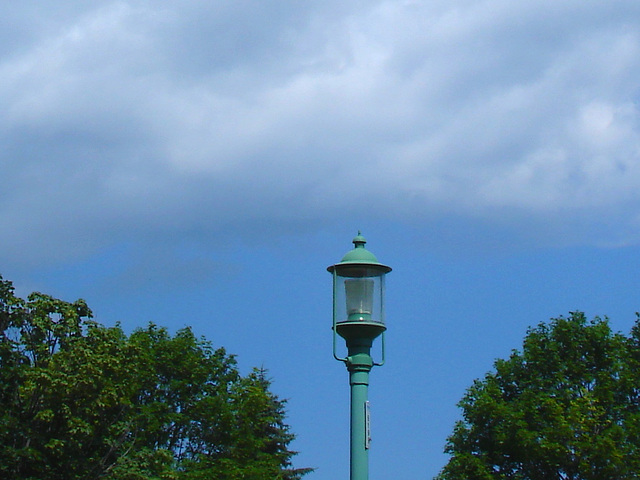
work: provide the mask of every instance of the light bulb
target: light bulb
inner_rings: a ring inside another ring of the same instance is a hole
[[[346,302],[348,321],[370,321],[371,319],[373,300],[374,280],[369,278],[353,278],[345,280]]]

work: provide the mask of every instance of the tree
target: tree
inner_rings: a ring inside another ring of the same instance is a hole
[[[255,370],[245,377],[240,374],[234,357],[204,339],[196,337],[190,328],[181,329],[172,336],[165,329],[152,324],[127,336],[119,326],[108,328],[93,321],[91,311],[83,300],[69,303],[38,293],[31,294],[26,301],[15,296],[12,284],[0,278],[0,479],[104,479],[111,480],[182,479],[259,480],[268,479],[297,480],[310,470],[291,468],[291,459],[296,454],[287,447],[294,438],[285,422],[285,402],[270,392],[270,383],[264,370]]]
[[[448,439],[445,450],[452,457],[437,478],[441,480],[551,480],[637,479],[640,471],[640,328],[638,321],[628,337],[611,331],[607,319],[596,318],[589,321],[581,312],[573,312],[568,318],[560,317],[529,330],[526,335],[521,352],[515,350],[508,359],[495,361],[494,370],[472,384],[459,404],[464,416]]]

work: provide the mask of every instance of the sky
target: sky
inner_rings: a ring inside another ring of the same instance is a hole
[[[432,479],[447,461],[442,448],[460,414],[456,404],[473,381],[492,369],[493,361],[520,347],[527,328],[574,310],[609,317],[614,331],[629,332],[640,305],[640,4],[637,0],[596,1],[504,0],[291,1],[110,0],[82,1],[24,0],[0,4],[0,275],[13,282],[19,295],[39,290],[67,300],[86,299],[99,322],[132,330],[152,321],[173,331],[186,326],[237,356],[242,372],[264,366],[273,378],[273,392],[288,400],[288,422],[297,436],[295,466],[316,468],[308,480],[348,478],[348,391],[347,370],[331,356],[331,277],[325,270],[352,247],[351,240],[360,229],[379,260],[393,268],[387,279],[387,364],[372,371],[370,391],[372,431],[370,479]]]

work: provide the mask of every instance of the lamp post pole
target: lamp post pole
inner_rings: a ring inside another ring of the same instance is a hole
[[[350,480],[368,480],[368,452],[371,440],[369,424],[369,408],[368,395],[369,373],[374,365],[383,365],[385,356],[384,333],[386,329],[384,317],[384,278],[391,268],[378,262],[376,257],[364,247],[366,241],[359,233],[353,240],[355,248],[346,254],[341,261],[328,267],[333,276],[333,353],[335,358],[345,363],[348,371],[351,391],[350,418]],[[382,334],[382,361],[378,363],[374,362],[371,353],[373,341]],[[336,353],[336,334],[345,339],[347,348],[347,357],[341,358]]]
[[[350,436],[350,480],[368,480],[368,454],[370,439],[368,394],[369,378],[369,373],[374,363],[370,355],[371,343],[366,341],[359,345],[355,342],[349,342],[348,349],[348,355],[346,364],[349,372],[351,394],[350,417],[351,415]]]

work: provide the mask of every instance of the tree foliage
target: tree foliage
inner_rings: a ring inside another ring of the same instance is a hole
[[[108,328],[90,319],[92,315],[84,300],[68,303],[36,292],[25,300],[15,297],[12,283],[0,278],[0,475],[0,479],[67,480],[85,479],[134,480],[152,479],[181,480],[215,479],[226,480],[300,479],[309,469],[292,469],[291,460],[295,453],[287,447],[294,438],[285,422],[285,402],[270,392],[270,383],[264,370],[255,370],[245,377],[239,374],[234,357],[193,334],[188,327],[171,336],[165,329],[152,324],[127,336],[119,326]]]
[[[560,317],[529,330],[524,340],[522,351],[514,351],[508,359],[496,361],[494,371],[472,384],[459,404],[463,413],[463,420],[457,423],[444,450],[452,456],[439,476],[438,480],[552,480],[637,479],[640,469],[640,327],[637,322],[629,337],[612,331],[606,319],[587,320],[581,312],[574,312],[567,318]]]

